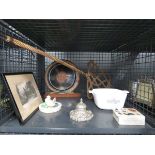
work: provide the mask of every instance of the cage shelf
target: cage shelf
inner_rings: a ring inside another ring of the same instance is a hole
[[[45,114],[39,111],[24,125],[20,125],[17,119],[14,117],[11,118],[1,126],[0,127],[0,131],[1,133],[5,133],[24,134],[155,134],[155,129],[151,127],[147,122],[144,126],[119,126],[112,116],[112,111],[101,110],[95,106],[94,102],[87,99],[84,99],[84,101],[87,105],[88,109],[89,109],[94,113],[94,117],[91,120],[87,122],[77,123],[69,118],[69,113],[73,108],[74,110],[76,105],[79,101],[79,99],[64,99],[59,101],[64,104],[62,105],[64,110],[60,110],[58,113],[52,114]]]
[[[13,112],[9,98],[9,96],[0,77],[0,103],[7,100],[6,107],[2,107],[3,104],[0,104],[0,133],[36,133],[45,134],[43,133],[72,134],[155,134],[155,112],[153,96],[154,95],[154,82],[152,88],[152,91],[146,82],[155,80],[155,27],[154,29],[155,20],[0,20],[0,73],[17,72],[33,72],[42,96],[49,91],[45,84],[45,80],[44,77],[47,66],[52,63],[47,58],[18,47],[5,41],[4,37],[8,35],[32,46],[42,50],[61,59],[70,60],[83,71],[87,72],[88,68],[87,63],[92,60],[96,62],[100,68],[104,69],[110,76],[113,88],[130,91],[125,106],[134,107],[146,116],[147,122],[145,127],[138,127],[134,126],[120,127],[112,120],[111,112],[97,109],[94,105],[92,101],[85,99],[87,104],[96,115],[92,121],[79,125],[70,121],[68,115],[69,110],[75,105],[76,100],[69,100],[74,104],[69,104],[67,100],[61,101],[64,102],[64,110],[52,117],[50,117],[38,111],[27,124],[23,126],[19,124],[18,120],[13,116]],[[77,88],[76,91],[81,93],[84,99],[86,96],[86,79],[82,77],[80,79],[80,83]],[[136,96],[131,88],[131,82],[135,83],[140,81],[144,81],[139,86],[137,94],[140,100],[136,100]],[[96,69],[95,73],[100,73],[100,71]],[[46,36],[42,37],[43,33]],[[8,117],[11,119],[7,121]]]

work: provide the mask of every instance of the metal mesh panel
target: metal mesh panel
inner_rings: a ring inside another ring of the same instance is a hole
[[[63,59],[67,60],[65,59],[72,61],[76,66],[85,71],[87,71],[87,65],[90,60],[94,60],[98,65],[99,66],[101,67],[99,68],[105,68],[103,69],[109,70],[111,65],[111,53],[103,52],[92,52],[94,53],[88,52],[48,52],[48,54],[53,55],[59,58],[59,59]],[[52,61],[48,59],[46,59],[46,66],[50,64]]]
[[[128,96],[127,100],[126,105],[129,106],[133,107],[139,110],[146,116],[146,120],[153,124],[155,124],[155,94],[154,89],[155,69],[154,71],[155,65],[155,52],[154,48],[135,48],[133,49],[129,49],[125,51],[115,51],[112,55],[112,67],[113,71],[112,75],[113,87],[121,89],[125,89],[130,91],[130,93]]]
[[[32,53],[27,50],[22,49],[17,47],[12,44],[5,42],[3,38],[4,38],[5,35],[9,35],[20,40],[33,46],[38,47],[36,44],[26,37],[20,33],[18,32],[13,28],[2,21],[0,21],[0,73],[4,73],[13,72],[11,73],[18,72],[33,72],[36,78],[38,83],[39,83],[40,79],[38,75],[38,68],[37,55]],[[3,85],[2,77],[0,77],[0,119],[0,123],[4,121],[7,117],[13,113],[12,109],[10,106],[10,102],[9,96],[6,89],[4,83]]]
[[[99,51],[110,51],[116,48],[121,45],[131,41],[135,39],[144,32],[154,27],[155,23],[155,20],[151,19],[94,19],[52,19],[25,19],[15,20],[17,19],[11,20],[4,20],[12,25],[25,34],[31,38],[49,51],[75,51],[73,52],[79,51],[83,52],[84,51],[90,52]]]

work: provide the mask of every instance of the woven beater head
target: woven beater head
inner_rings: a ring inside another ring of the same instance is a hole
[[[95,61],[92,60],[88,62],[88,72],[86,78],[87,76],[87,96],[90,100],[91,99],[93,98],[92,94],[89,93],[89,90],[91,90],[95,88],[107,88],[111,87],[111,79],[107,72],[105,70],[101,70],[97,65]]]

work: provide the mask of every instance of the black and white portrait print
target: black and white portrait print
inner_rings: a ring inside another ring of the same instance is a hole
[[[24,82],[16,85],[16,89],[22,104],[23,105],[33,100],[37,97],[37,94],[35,89],[31,81],[26,81],[28,82]]]

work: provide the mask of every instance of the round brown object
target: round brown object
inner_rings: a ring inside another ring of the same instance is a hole
[[[78,73],[63,65],[56,62],[54,62],[48,66],[45,73],[45,82],[47,86],[50,90],[54,92],[69,93],[74,91],[77,87],[79,83],[80,78]],[[66,62],[74,66],[76,66],[73,63],[67,60],[63,60]]]

